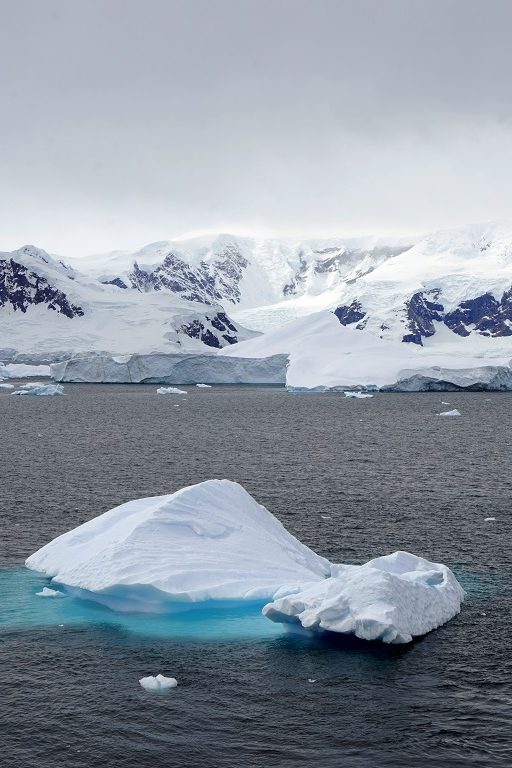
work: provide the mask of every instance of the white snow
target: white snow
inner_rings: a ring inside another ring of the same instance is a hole
[[[43,587],[42,591],[36,593],[36,595],[41,597],[58,598],[65,597],[65,594],[61,591],[52,589],[47,587]]]
[[[11,395],[38,396],[49,396],[64,395],[64,387],[59,384],[48,384],[46,385],[40,385],[14,391]]]
[[[452,572],[447,567],[404,552],[396,552],[390,555],[373,560],[361,566],[349,565],[339,566],[339,574],[329,579],[309,585],[297,593],[282,596],[263,607],[263,614],[273,621],[280,622],[292,629],[299,628],[309,631],[328,631],[353,635],[366,640],[378,640],[388,643],[405,643],[442,625],[459,612],[465,594]]]
[[[264,615],[291,628],[346,633],[387,642],[405,642],[444,623],[459,611],[464,592],[448,567],[400,551],[360,566],[335,565],[312,551],[288,533],[281,523],[234,481],[210,480],[169,495],[132,501],[115,508],[50,542],[26,560],[27,567],[52,577],[55,584],[66,586],[66,592],[98,601],[114,609],[153,612],[175,610],[208,601],[228,601],[235,605],[242,601],[270,601],[263,609]]]
[[[201,388],[211,388],[211,385],[206,384],[202,383],[198,383],[197,382],[196,387]]]
[[[226,480],[211,480],[179,490],[174,494],[132,501],[115,508],[57,538],[27,559],[26,566],[54,578],[56,583],[87,591],[94,599],[122,608],[136,607],[140,610],[155,611],[164,609],[166,603],[194,603],[210,600],[269,600],[284,584],[291,587],[330,575],[330,563],[313,552],[292,536],[273,515],[255,501],[239,484]]]
[[[146,690],[152,692],[162,692],[177,687],[178,683],[176,679],[172,677],[166,677],[160,674],[157,675],[144,677],[139,680],[139,684]]]
[[[461,414],[459,410],[457,409],[453,409],[453,410],[442,412],[438,414],[439,416],[450,417],[460,416]]]
[[[344,393],[345,397],[359,399],[364,399],[373,397],[373,395],[368,393],[365,393],[357,391],[345,391]]]
[[[157,394],[164,395],[178,395],[187,394],[187,392],[178,388],[174,387],[161,387],[156,390]]]
[[[422,375],[434,382],[447,381],[463,388],[479,382],[490,387],[512,388],[512,370],[509,365],[512,351],[509,339],[493,339],[494,347],[486,347],[486,354],[481,350],[477,353],[468,340],[457,337],[459,346],[455,347],[449,345],[438,350],[379,337],[366,331],[341,325],[333,313],[324,311],[291,322],[276,330],[219,351],[219,357],[267,358],[279,354],[289,354],[289,363],[286,375],[287,387],[295,389],[325,389],[376,385],[380,387],[404,381],[403,388],[412,391],[422,389]]]

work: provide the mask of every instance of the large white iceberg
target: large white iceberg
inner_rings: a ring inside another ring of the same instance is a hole
[[[27,559],[26,566],[53,578],[53,584],[68,593],[98,601],[114,609],[153,612],[167,612],[219,600],[234,605],[242,601],[268,603],[262,611],[269,618],[293,629],[349,633],[368,640],[379,639],[385,642],[406,642],[448,621],[459,611],[464,592],[448,568],[402,552],[373,560],[362,566],[333,565],[292,536],[272,514],[259,504],[237,483],[225,480],[210,480],[169,495],[132,501],[115,508],[52,541]]]
[[[263,614],[274,621],[311,631],[327,631],[353,635],[366,640],[378,640],[388,643],[406,643],[416,636],[422,635],[445,623],[459,611],[464,593],[452,572],[444,565],[433,563],[405,552],[396,552],[390,555],[375,559],[361,566],[342,565],[337,576],[307,586],[297,593],[281,597],[263,607]]]
[[[331,565],[292,536],[274,516],[252,498],[239,484],[226,480],[210,480],[181,490],[173,494],[131,501],[113,509],[57,538],[27,559],[26,566],[52,577],[60,585],[89,592],[97,600],[116,608],[152,611],[165,610],[169,603],[194,603],[212,600],[229,601],[252,600],[266,602],[284,585],[292,589],[315,579],[323,579],[331,574]]]

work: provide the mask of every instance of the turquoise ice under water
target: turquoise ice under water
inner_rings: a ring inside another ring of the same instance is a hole
[[[64,627],[86,625],[109,625],[132,633],[151,637],[198,640],[223,641],[245,641],[257,639],[273,638],[284,633],[282,627],[261,616],[261,609],[264,603],[256,602],[239,607],[229,608],[212,605],[168,615],[116,612],[93,602],[69,596],[61,597],[44,597],[36,595],[45,587],[59,589],[49,579],[23,567],[0,570],[0,593],[1,597],[0,628],[26,629],[32,627]]]

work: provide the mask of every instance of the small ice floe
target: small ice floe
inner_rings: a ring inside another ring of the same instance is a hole
[[[187,393],[186,391],[173,387],[161,387],[157,389],[157,394],[164,395],[186,395]]]
[[[441,404],[444,405],[449,405],[450,403],[445,401],[441,401]]]
[[[28,382],[22,385],[20,389],[33,389],[37,387],[45,386],[44,382],[41,382],[37,381],[35,382]]]
[[[308,683],[315,683],[317,680],[316,679],[308,678]]]
[[[64,395],[64,387],[59,384],[44,384],[14,391],[11,395],[38,396],[45,396]]]
[[[496,517],[487,517],[483,520],[486,522],[496,521]]]
[[[178,683],[176,679],[172,677],[166,677],[160,674],[157,675],[144,677],[139,680],[139,684],[146,690],[152,692],[162,692],[177,687]]]
[[[7,383],[0,383],[0,388],[5,389],[14,389],[14,385]]]
[[[438,414],[439,416],[448,417],[461,416],[460,410],[454,409],[453,410],[442,412]]]
[[[344,391],[345,398],[346,397],[355,398],[359,399],[372,398],[373,396],[372,394],[358,391]]]
[[[65,597],[65,595],[62,591],[51,589],[53,588],[44,587],[41,592],[36,593],[36,596],[54,598],[58,598]]]
[[[196,387],[201,388],[211,388],[211,385],[206,384],[202,383],[198,383],[197,385],[196,383]]]

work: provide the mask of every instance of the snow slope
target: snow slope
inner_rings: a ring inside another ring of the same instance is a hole
[[[0,254],[0,323],[2,347],[39,359],[46,354],[104,351],[113,353],[197,351],[203,353],[254,335],[233,322],[219,305],[188,301],[169,293],[124,291],[113,285],[105,285],[52,258],[45,252],[32,246],[26,246],[17,251]]]
[[[272,601],[263,608],[264,615],[288,627],[353,634],[363,639],[402,644],[443,624],[459,612],[464,593],[448,567],[430,562],[401,551],[360,566],[336,565],[319,556],[288,533],[281,523],[236,483],[225,480],[210,480],[169,495],[132,501],[115,508],[50,542],[26,560],[26,566],[52,577],[52,582],[68,594],[96,601],[121,611],[162,612],[215,601],[234,603]]]
[[[287,385],[292,388],[302,389],[376,385],[380,387],[392,384],[401,378],[414,376],[415,372],[437,366],[447,369],[477,369],[483,366],[504,366],[508,369],[512,351],[512,339],[461,338],[453,334],[453,343],[437,348],[406,344],[390,339],[382,339],[367,331],[341,325],[333,313],[325,311],[292,321],[280,328],[218,352],[221,356],[265,358],[277,354],[290,354],[286,380]]]
[[[133,252],[117,252],[74,261],[76,267],[84,270],[83,261],[89,265],[90,274],[100,280],[144,292],[171,292],[183,298],[222,303],[232,312],[257,309],[246,316],[254,319],[256,328],[261,315],[260,308],[282,303],[282,311],[288,319],[295,316],[294,302],[304,300],[303,313],[316,310],[308,304],[311,297],[319,297],[337,288],[346,280],[353,280],[369,272],[392,255],[403,251],[411,244],[398,238],[390,241],[374,237],[345,239],[341,238],[303,241],[249,238],[222,234],[184,240],[157,242]]]
[[[439,339],[472,337],[497,338],[512,336],[512,222],[501,222],[438,232],[423,239],[406,252],[391,258],[353,284],[345,284],[340,288],[337,312],[341,322],[365,329],[382,337],[428,346],[437,345]]]

